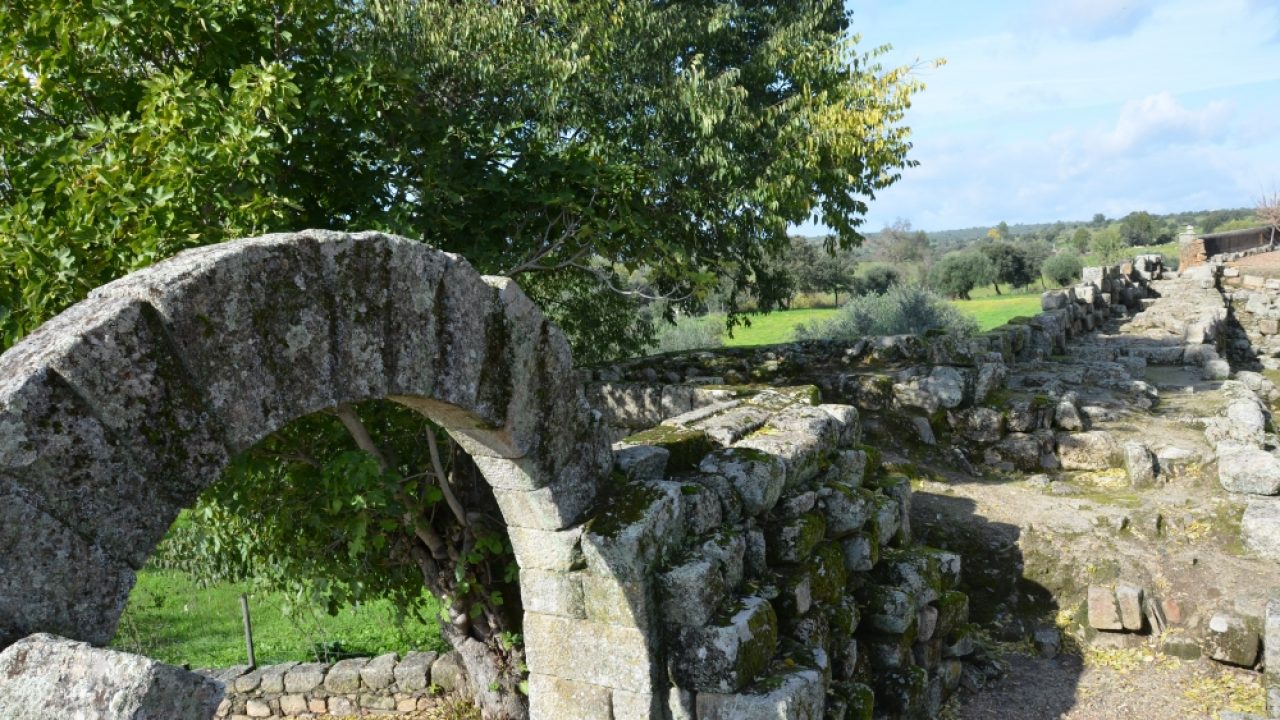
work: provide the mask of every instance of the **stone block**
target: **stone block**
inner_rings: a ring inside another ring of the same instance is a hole
[[[284,691],[291,694],[307,694],[323,684],[328,666],[321,663],[307,663],[293,666],[284,674]]]
[[[1241,527],[1241,536],[1246,548],[1257,555],[1280,563],[1280,497],[1250,497],[1243,516]]]
[[[764,669],[776,650],[778,639],[778,621],[770,602],[758,597],[746,597],[728,602],[708,625],[700,628],[680,628],[672,645],[670,658],[672,675],[679,686],[702,693],[736,693],[747,685]]]
[[[679,486],[672,484],[653,485],[627,482],[611,489],[598,515],[591,520],[582,539],[582,549],[589,569],[594,574],[626,581],[640,581],[646,579],[652,568],[683,540]]]
[[[870,571],[879,560],[880,550],[879,531],[876,529],[870,532],[858,532],[840,540],[841,547],[844,554],[846,570],[851,573]]]
[[[333,694],[356,694],[361,688],[360,676],[362,668],[370,661],[366,658],[352,658],[339,661],[333,665],[325,676],[323,684],[326,691]]]
[[[767,555],[769,564],[795,563],[809,557],[816,545],[826,536],[826,522],[824,516],[819,513],[808,513],[789,521],[766,526],[765,533]]]
[[[1060,433],[1056,438],[1059,458],[1064,470],[1104,470],[1117,466],[1121,458],[1120,447],[1109,433],[1102,431],[1088,431],[1075,433]]]
[[[425,690],[430,683],[429,674],[432,663],[440,656],[435,652],[419,652],[415,651],[407,653],[394,670],[395,683],[400,692],[413,692]]]
[[[732,485],[741,501],[743,511],[750,516],[758,515],[771,509],[778,501],[786,481],[787,474],[786,465],[782,459],[757,451],[735,448],[730,448],[714,452],[704,458],[699,467],[703,473],[722,476]]]
[[[137,718],[164,718],[168,720],[205,720],[212,717],[223,697],[222,683],[191,672],[139,656],[104,649],[46,634],[27,636],[0,652],[0,695],[0,716],[8,720],[45,720],[51,718],[101,718],[105,720],[133,720]]]
[[[586,613],[583,594],[583,572],[551,572],[533,569],[522,569],[519,575],[521,599],[526,611],[576,618],[586,617]]]
[[[527,663],[532,668],[555,677],[635,692],[652,692],[650,641],[647,633],[641,629],[621,627],[587,620],[575,620],[549,615],[526,613],[524,627]],[[433,679],[438,685],[437,667],[432,668]]]
[[[615,468],[630,480],[641,482],[652,482],[664,479],[670,451],[664,448],[650,445],[630,444],[622,443],[614,447],[614,460]]]
[[[397,662],[397,654],[393,652],[381,655],[372,659],[365,665],[360,668],[360,676],[363,687],[372,690],[382,690],[390,687],[395,679],[394,673]]]
[[[301,695],[292,694],[290,695],[282,695],[279,699],[280,709],[281,713],[287,716],[295,716],[310,712],[306,696]]]
[[[1144,593],[1141,587],[1125,582],[1119,582],[1114,589],[1122,626],[1124,630],[1136,632],[1141,631],[1144,626],[1143,601]]]
[[[699,720],[776,720],[780,718],[822,718],[824,706],[825,684],[820,671],[808,669],[798,669],[784,672],[778,676],[766,678],[757,686],[736,694],[708,692],[700,692],[697,696],[697,716]]]
[[[509,536],[521,569],[536,569],[563,572],[584,567],[585,563],[580,544],[582,532],[582,527],[553,531],[519,527],[508,527]]]
[[[1124,626],[1120,616],[1120,610],[1113,587],[1108,586],[1090,585],[1088,589],[1088,620],[1091,627],[1098,630],[1115,631],[1123,630]]]
[[[1234,492],[1261,495],[1275,495],[1280,493],[1280,457],[1263,449],[1229,442],[1220,442],[1217,447],[1218,457],[1218,475],[1221,486],[1230,492]]]
[[[469,686],[467,671],[457,650],[439,655],[432,664],[430,672],[431,683],[447,693],[452,692],[464,693]],[[529,617],[548,617],[542,616],[525,615]]]
[[[1146,445],[1135,441],[1129,441],[1124,444],[1123,451],[1126,471],[1130,485],[1134,487],[1148,487],[1154,484],[1156,475],[1156,457]]]
[[[856,594],[863,617],[863,625],[880,633],[899,635],[906,633],[916,620],[919,604],[916,599],[903,589],[873,584],[869,584],[857,590]]]
[[[1241,617],[1225,612],[1218,612],[1210,619],[1204,637],[1204,650],[1211,658],[1220,662],[1243,667],[1252,667],[1257,661],[1260,648],[1260,638],[1257,632]]]
[[[679,625],[699,627],[708,622],[725,596],[728,589],[721,563],[711,558],[697,555],[657,576],[657,585],[663,621]]]

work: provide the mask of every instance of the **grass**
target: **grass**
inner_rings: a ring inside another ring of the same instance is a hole
[[[734,347],[766,345],[795,341],[795,330],[800,325],[828,319],[840,311],[835,308],[810,308],[777,311],[764,315],[750,315],[751,327],[740,327],[735,329],[733,337],[724,336],[724,346]],[[958,308],[975,319],[981,330],[985,331],[1003,324],[1013,317],[1034,315],[1040,312],[1040,290],[1032,290],[1016,293],[1007,289],[1003,295],[997,296],[991,288],[985,287],[971,293],[973,299],[968,301],[953,301]]]
[[[200,667],[223,667],[246,663],[239,599],[241,592],[249,595],[256,659],[260,666],[288,661],[316,661],[318,646],[338,654],[371,655],[393,651],[446,649],[434,619],[438,604],[425,594],[419,610],[427,621],[400,616],[390,602],[380,601],[342,609],[335,617],[310,604],[292,605],[283,594],[252,592],[249,587],[230,583],[201,588],[181,572],[142,570],[130,598],[111,647],[141,654],[172,664]]]

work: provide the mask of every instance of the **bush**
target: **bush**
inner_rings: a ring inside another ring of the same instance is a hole
[[[719,314],[712,314],[699,317],[685,316],[678,318],[674,324],[660,320],[657,321],[657,334],[656,341],[652,348],[653,353],[662,353],[722,347],[725,328],[725,317]]]
[[[978,330],[976,322],[935,293],[917,286],[895,285],[883,294],[858,296],[847,302],[833,319],[800,326],[796,330],[797,339],[830,339],[850,342],[867,336],[924,334],[935,329],[968,336]]]
[[[1045,260],[1040,269],[1042,275],[1061,287],[1071,284],[1075,280],[1081,277],[1083,264],[1079,256],[1068,253],[1051,256]]]

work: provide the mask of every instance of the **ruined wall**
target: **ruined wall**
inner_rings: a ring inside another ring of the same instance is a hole
[[[1235,320],[1242,334],[1234,340],[1234,351],[1241,362],[1246,365],[1254,363],[1266,370],[1280,370],[1280,279],[1242,274],[1228,267],[1224,272],[1222,283]]]

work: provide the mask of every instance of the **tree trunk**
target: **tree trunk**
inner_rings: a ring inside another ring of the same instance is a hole
[[[483,720],[526,720],[529,716],[528,699],[519,688],[522,679],[523,652],[515,648],[508,654],[498,647],[496,637],[490,637],[486,642],[482,642],[459,631],[454,625],[441,621],[442,635],[459,654],[467,673],[475,704],[480,709]]]
[[[998,296],[1002,295],[1001,291],[997,283],[993,281],[992,285],[997,295]]]

